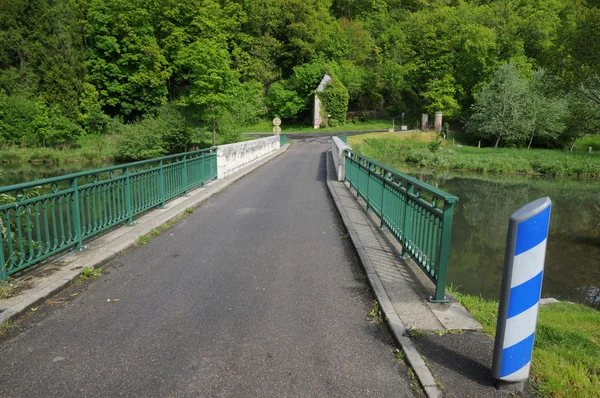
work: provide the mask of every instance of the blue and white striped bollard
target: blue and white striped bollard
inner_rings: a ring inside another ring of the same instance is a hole
[[[521,392],[529,376],[541,291],[551,207],[551,201],[548,197],[539,199],[524,206],[510,216],[500,302],[492,368],[492,375],[497,381],[497,387]]]

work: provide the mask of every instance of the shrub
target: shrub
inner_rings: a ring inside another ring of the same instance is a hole
[[[322,102],[327,113],[331,115],[332,122],[334,120],[340,123],[344,123],[348,108],[349,96],[348,91],[344,85],[340,81],[335,78],[333,78],[325,87],[323,91],[318,95]]]
[[[167,153],[164,144],[162,135],[164,124],[157,121],[156,118],[146,118],[139,122],[122,126],[122,131],[117,142],[116,158],[119,160],[130,161],[134,161],[148,159],[162,156]]]
[[[435,152],[439,150],[441,146],[442,142],[442,140],[438,137],[437,137],[431,141],[427,144],[427,146],[430,152]]]

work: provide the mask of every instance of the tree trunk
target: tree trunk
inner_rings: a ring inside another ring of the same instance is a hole
[[[530,149],[531,146],[534,138],[534,133],[533,133],[529,142],[528,148],[526,149]]]
[[[496,149],[498,147],[501,137],[501,135],[499,135],[496,141],[494,148]]]
[[[571,152],[572,152],[577,139],[578,138],[575,138],[571,146],[570,151]]]

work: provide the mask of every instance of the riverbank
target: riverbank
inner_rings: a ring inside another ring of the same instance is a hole
[[[338,132],[351,131],[388,130],[395,124],[396,128],[400,129],[400,120],[384,119],[382,120],[356,121],[348,121],[342,125],[333,127],[327,127],[316,129],[312,126],[304,124],[291,124],[284,122],[281,124],[282,133],[315,133]],[[243,128],[243,133],[272,133],[273,127],[274,127],[271,120],[264,120],[256,124]]]
[[[355,150],[389,165],[394,166],[404,163],[408,163],[418,167],[439,170],[470,171],[484,173],[509,174],[525,174],[555,176],[572,176],[584,178],[600,178],[600,151],[589,153],[582,151],[570,152],[562,150],[511,148],[478,148],[456,145],[444,140],[437,146],[431,143],[436,140],[436,133],[404,132],[397,133],[369,134],[349,137],[348,143]],[[590,143],[594,139],[586,138]]]
[[[583,305],[560,302],[541,306],[539,312],[530,380],[536,392],[543,396],[562,397],[593,397],[600,391],[600,362],[596,359],[600,357],[600,312]],[[482,325],[486,333],[492,337],[495,335],[497,318],[498,302],[453,291],[453,295]]]
[[[4,165],[21,165],[25,164],[40,165],[90,164],[94,164],[111,163],[115,161],[116,136],[87,136],[80,139],[75,148],[66,148],[62,149],[52,148],[29,148],[9,147],[3,148],[0,152],[0,168]]]

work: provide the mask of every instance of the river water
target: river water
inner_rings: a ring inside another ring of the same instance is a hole
[[[465,292],[493,299],[499,297],[507,229],[509,216],[521,206],[540,197],[549,196],[553,203],[542,296],[584,303],[600,308],[600,181],[595,181],[519,176],[503,176],[474,174],[438,173],[401,167],[405,171],[460,198],[455,207],[448,282]],[[56,167],[38,166],[0,167],[0,186],[7,185],[108,166],[104,164],[86,164]]]
[[[553,202],[542,296],[583,303],[600,308],[600,181],[593,181],[523,176],[506,176],[457,173],[436,173],[408,169],[412,175],[459,197],[459,201],[455,206],[448,281],[464,292],[494,299],[499,298],[509,216],[520,207],[538,198],[548,196]]]

